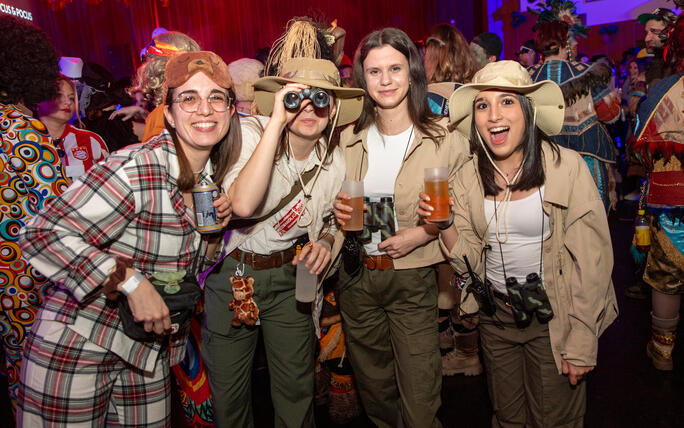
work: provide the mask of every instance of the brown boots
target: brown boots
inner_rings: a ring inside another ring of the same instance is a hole
[[[652,323],[652,336],[647,345],[647,354],[652,361],[654,366],[657,370],[668,371],[673,371],[672,353],[676,336],[676,331],[679,321],[679,317],[672,319],[665,319],[657,317],[651,313]]]
[[[482,367],[478,353],[478,342],[479,334],[477,328],[470,330],[461,325],[452,322],[449,329],[440,333],[440,347],[444,349],[448,343],[447,330],[451,335],[452,344],[453,348],[442,356],[442,376],[449,376],[461,373],[467,376],[475,376],[482,373]]]

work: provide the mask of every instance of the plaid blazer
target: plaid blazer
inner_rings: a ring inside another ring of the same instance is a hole
[[[179,174],[178,158],[170,134],[165,132],[145,143],[133,145],[112,154],[106,161],[95,166],[23,228],[20,238],[21,249],[33,267],[60,285],[46,300],[38,316],[42,319],[52,319],[70,324],[72,329],[96,344],[116,354],[129,363],[148,372],[153,368],[164,341],[146,343],[134,341],[124,334],[119,318],[116,302],[108,301],[101,292],[101,285],[115,267],[115,256],[131,259],[135,269],[149,276],[155,273],[183,270],[196,273],[195,262],[206,248],[206,244],[197,230],[193,214],[185,205],[176,181]],[[173,339],[170,347],[171,365],[182,359],[186,337]],[[211,167],[208,163],[199,180],[207,179],[211,173]]]

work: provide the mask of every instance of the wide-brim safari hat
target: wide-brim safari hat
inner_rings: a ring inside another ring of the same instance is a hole
[[[449,115],[451,124],[468,139],[471,137],[471,130],[473,107],[473,103],[477,95],[484,90],[496,90],[509,91],[522,94],[529,98],[536,113],[535,123],[538,128],[548,135],[556,135],[561,131],[564,119],[565,105],[561,89],[555,82],[547,80],[534,83],[526,69],[515,61],[499,61],[488,64],[475,74],[471,83],[462,86],[454,91],[449,100]]]
[[[260,113],[265,115],[270,116],[273,110],[274,94],[288,83],[298,83],[330,91],[339,102],[339,112],[336,126],[341,126],[355,121],[359,116],[363,107],[363,99],[365,92],[362,88],[342,88],[338,68],[330,61],[322,59],[304,58],[295,58],[283,63],[279,76],[267,76],[256,81],[254,85],[256,102]]]

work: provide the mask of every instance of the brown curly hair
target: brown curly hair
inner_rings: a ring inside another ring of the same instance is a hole
[[[142,92],[146,99],[150,100],[156,105],[162,104],[162,92],[164,80],[164,75],[166,64],[170,57],[164,56],[158,56],[148,52],[146,61],[138,68],[133,85],[128,89],[129,95],[139,91]],[[197,51],[201,50],[197,42],[185,34],[178,32],[170,31],[170,32],[159,34],[154,40],[175,46],[180,51]]]
[[[563,21],[554,20],[540,25],[536,32],[535,39],[535,50],[541,53],[544,57],[552,55],[557,55],[562,47],[565,47],[569,34],[569,25]]]
[[[424,62],[426,70],[433,70],[427,75],[428,83],[450,82],[469,83],[478,69],[477,65],[467,41],[461,32],[453,26],[448,24],[439,24],[431,28],[425,42],[425,55]]]

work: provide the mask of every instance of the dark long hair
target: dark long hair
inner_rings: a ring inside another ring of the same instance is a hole
[[[215,145],[213,147],[210,153],[210,162],[212,162],[214,173],[212,179],[219,187],[222,183],[224,178],[239,157],[242,144],[240,120],[238,114],[232,113],[230,120],[230,125],[229,130],[225,137]],[[180,143],[175,128],[171,127],[165,116],[164,119],[164,124],[172,139],[176,150],[180,169],[180,173],[177,182],[178,188],[182,191],[189,191],[195,184],[195,179],[192,169]],[[173,104],[174,92],[174,88],[169,88],[164,104],[170,108]],[[234,101],[236,98],[231,88],[227,90],[229,99]]]
[[[390,46],[403,54],[407,59],[409,66],[409,78],[411,83],[407,93],[409,115],[413,125],[425,135],[435,137],[446,132],[437,122],[440,117],[431,112],[428,104],[427,89],[427,80],[421,57],[412,40],[400,29],[388,27],[368,34],[360,43],[355,54],[353,66],[353,74],[356,86],[363,89],[368,93],[364,75],[363,63],[371,50],[385,46]],[[364,97],[363,109],[353,131],[359,133],[376,121],[375,102],[370,96]]]
[[[525,128],[522,138],[522,143],[516,150],[523,150],[523,169],[519,180],[511,187],[511,191],[526,190],[542,186],[545,181],[544,161],[542,151],[542,141],[549,142],[557,163],[560,163],[560,151],[557,145],[549,139],[547,135],[534,125],[534,113],[531,101],[525,95],[517,94],[517,98],[520,104],[524,118]],[[503,189],[496,184],[495,180],[496,170],[484,152],[485,148],[480,143],[475,122],[475,103],[473,103],[473,110],[471,128],[470,146],[471,152],[478,155],[478,162],[477,166],[482,182],[486,196],[494,196],[499,194]],[[492,152],[488,149],[490,156],[492,156]]]

